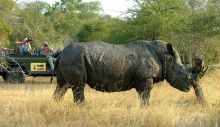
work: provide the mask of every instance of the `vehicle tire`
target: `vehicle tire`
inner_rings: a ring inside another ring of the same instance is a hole
[[[15,84],[20,84],[24,83],[25,79],[25,74],[20,70],[16,69],[12,69],[8,72],[5,72],[7,73],[3,76],[2,76],[6,83]]]

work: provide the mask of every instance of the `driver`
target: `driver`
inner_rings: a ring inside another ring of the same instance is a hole
[[[25,38],[24,38],[22,42],[16,41],[16,45],[18,45],[19,51],[19,52],[21,55],[26,54],[26,53],[31,54],[31,52],[32,48],[30,42],[33,41],[29,38],[27,37]]]

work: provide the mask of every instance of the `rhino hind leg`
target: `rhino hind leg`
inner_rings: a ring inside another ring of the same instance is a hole
[[[150,92],[152,88],[153,83],[153,79],[143,79],[145,80],[137,81],[135,84],[135,88],[139,95],[139,97],[141,101],[141,106],[147,105],[149,104]]]
[[[72,89],[74,100],[74,102],[79,104],[83,102],[84,102],[85,98],[84,93],[84,88],[86,83],[79,83],[79,85],[75,86],[76,85],[71,85],[73,86]]]
[[[67,90],[68,89],[66,85],[66,81],[64,79],[62,75],[58,75],[60,76],[57,76],[57,86],[54,92],[54,95],[53,96],[55,101],[60,101],[64,98],[63,97],[65,94]]]
[[[67,90],[67,89],[64,85],[63,87],[57,86],[54,92],[54,95],[53,96],[55,101],[60,101],[64,98],[63,97],[65,94]]]

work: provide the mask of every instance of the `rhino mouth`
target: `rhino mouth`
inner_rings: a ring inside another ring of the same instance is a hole
[[[183,88],[181,91],[185,92],[189,92],[190,91],[190,87],[185,87],[187,88]]]

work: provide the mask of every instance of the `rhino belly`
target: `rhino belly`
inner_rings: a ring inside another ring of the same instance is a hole
[[[125,91],[130,89],[133,88],[132,74],[130,72],[118,69],[113,67],[107,66],[102,67],[104,68],[100,68],[100,65],[99,68],[95,68],[94,71],[87,71],[87,84],[92,88],[101,91],[110,92]]]
[[[108,79],[94,80],[94,78],[92,82],[91,80],[88,84],[90,87],[96,90],[104,92],[116,92],[129,90],[133,88],[133,84],[122,80],[116,81],[111,80],[111,81]]]

